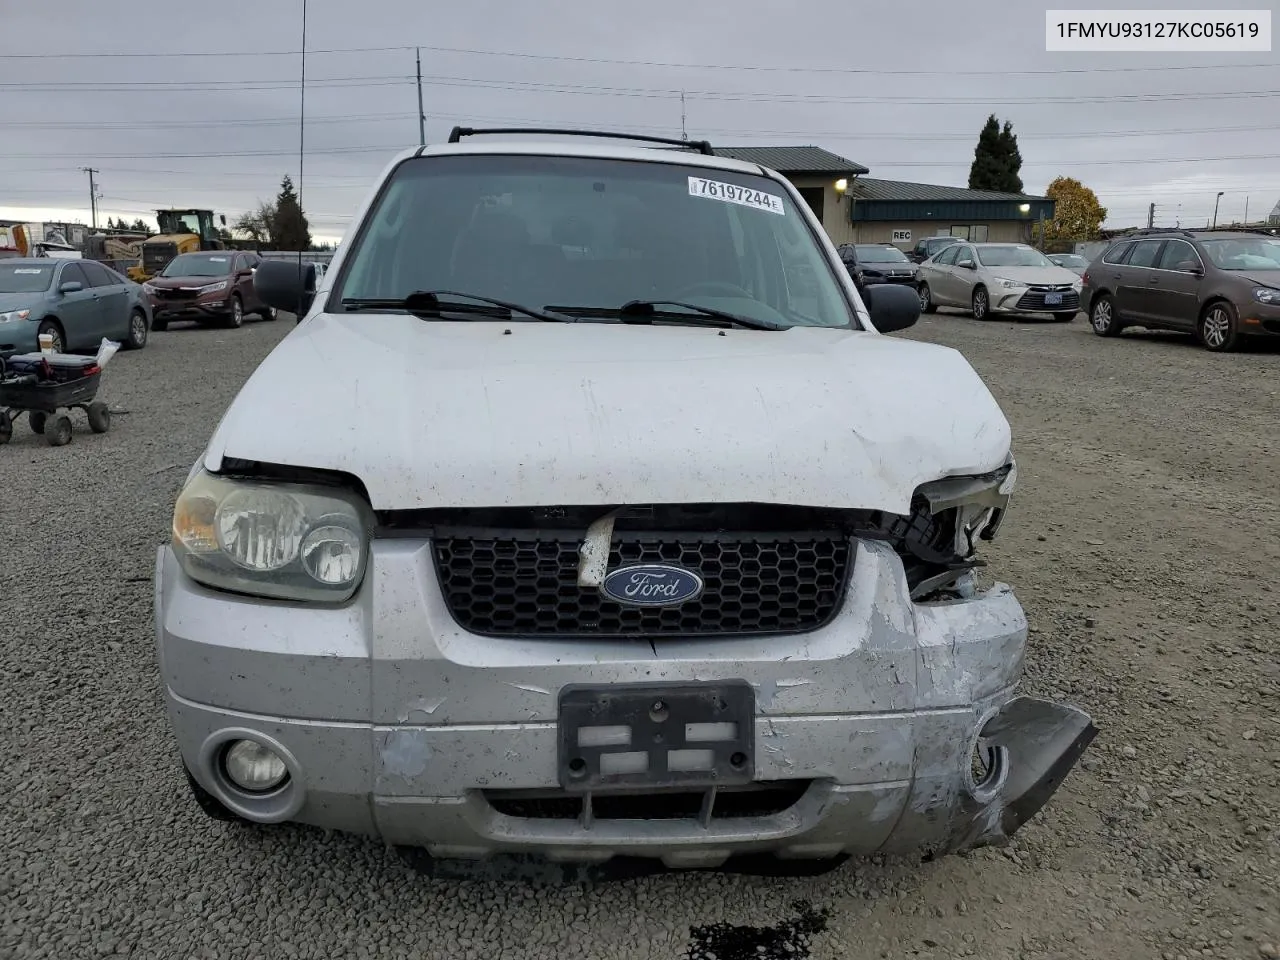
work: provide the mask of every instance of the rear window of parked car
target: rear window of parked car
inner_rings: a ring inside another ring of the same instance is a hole
[[[1110,264],[1118,264],[1123,263],[1125,257],[1132,245],[1132,241],[1123,241],[1112,246],[1103,254],[1103,262]]]

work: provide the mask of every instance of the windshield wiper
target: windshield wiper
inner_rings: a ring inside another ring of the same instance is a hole
[[[622,323],[651,323],[654,319],[675,320],[692,325],[733,326],[756,330],[767,330],[774,331],[788,328],[784,325],[776,324],[688,302],[658,299],[650,300],[631,300],[618,307],[592,307],[550,306],[545,309],[585,317],[617,317]],[[663,310],[659,307],[675,307],[681,310]]]
[[[539,320],[551,322],[576,322],[575,318],[554,312],[548,309],[543,310],[506,301],[458,291],[444,290],[420,290],[412,292],[403,298],[344,298],[341,303],[348,313],[366,310],[400,309],[419,317],[440,317],[444,312],[478,314],[501,319],[510,319],[513,314],[522,314]],[[440,297],[455,297],[476,302],[470,303],[443,303]]]

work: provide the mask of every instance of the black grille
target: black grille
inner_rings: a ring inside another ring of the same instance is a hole
[[[1016,306],[1021,310],[1052,312],[1078,311],[1080,307],[1080,297],[1071,284],[1061,285],[1033,285],[1020,298]],[[1050,293],[1060,294],[1061,302],[1054,304],[1046,304],[1046,296]]]
[[[148,244],[143,246],[143,265],[145,269],[154,273],[164,268],[177,254],[177,248],[175,244],[170,243],[166,244]]]
[[[155,289],[155,295],[157,299],[177,301],[196,299],[199,295],[198,291],[194,290],[189,290],[173,289],[159,287]]]
[[[583,533],[545,530],[462,533],[439,531],[433,540],[437,571],[449,610],[461,627],[483,635],[607,638],[714,635],[745,635],[813,630],[827,623],[837,611],[844,592],[852,550],[849,538],[837,532],[801,533],[676,533],[614,531],[609,568],[636,563],[668,563],[689,569],[701,575],[706,586],[700,597],[675,608],[640,608],[624,606],[604,597],[598,590],[577,585],[579,553]]]

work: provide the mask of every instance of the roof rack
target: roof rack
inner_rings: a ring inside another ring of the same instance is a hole
[[[620,139],[676,146],[696,150],[703,155],[714,156],[714,151],[709,141],[703,140],[694,141],[670,138],[605,131],[529,127],[525,128],[477,128],[454,126],[448,138],[448,143],[459,143],[463,137],[482,135],[498,135],[517,134],[551,136],[581,136],[599,138]]]
[[[1116,242],[1137,237],[1156,235],[1176,235],[1194,239],[1195,235],[1193,232],[1179,228],[1151,228],[1141,228],[1115,235],[1111,242]]]

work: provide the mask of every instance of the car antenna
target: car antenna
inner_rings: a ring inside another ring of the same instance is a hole
[[[302,204],[305,149],[305,101],[306,63],[306,24],[307,0],[302,0],[301,23],[301,66],[300,89],[299,161],[299,175],[296,193],[299,212],[303,210]],[[303,289],[303,252],[299,244],[297,267],[298,291]],[[301,317],[295,316],[295,323],[300,322]]]

